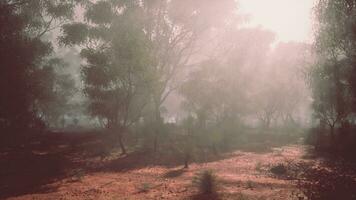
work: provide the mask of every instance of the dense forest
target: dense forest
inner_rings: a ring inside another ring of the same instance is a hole
[[[275,31],[264,27],[251,25],[249,16],[240,11],[240,1],[230,0],[0,0],[0,199],[305,199],[356,199],[356,134],[356,0],[315,0],[311,9],[313,33],[309,41],[283,41]],[[271,0],[269,10],[278,9],[278,5]]]

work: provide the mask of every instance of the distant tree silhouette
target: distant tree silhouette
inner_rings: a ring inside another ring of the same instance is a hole
[[[155,153],[159,145],[159,137],[162,133],[161,129],[163,122],[161,114],[161,109],[162,105],[170,94],[180,87],[182,78],[184,77],[184,72],[191,63],[191,59],[201,48],[199,42],[200,38],[199,36],[208,31],[213,27],[219,27],[223,26],[232,14],[235,9],[235,2],[232,0],[226,0],[215,2],[204,0],[186,1],[188,0],[159,0],[157,1],[143,0],[142,5],[145,20],[144,27],[152,44],[152,54],[156,60],[154,64],[149,66],[151,74],[150,83],[151,88],[150,93],[153,106],[153,116],[155,120],[153,139],[153,149]]]

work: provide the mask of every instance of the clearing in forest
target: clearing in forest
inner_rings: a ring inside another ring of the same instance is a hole
[[[271,152],[258,153],[238,151],[226,154],[223,159],[205,163],[194,163],[190,165],[189,169],[184,169],[180,166],[171,167],[155,165],[140,166],[132,168],[115,168],[115,163],[127,158],[123,157],[117,159],[111,163],[111,167],[105,167],[95,172],[78,171],[74,177],[68,177],[43,186],[47,188],[45,192],[41,192],[8,198],[12,200],[39,199],[96,199],[100,200],[127,199],[226,199],[274,199],[278,200],[293,199],[298,199],[301,193],[297,190],[297,180],[293,178],[298,171],[294,171],[290,170],[294,164],[302,162],[311,162],[302,158],[305,153],[305,147],[298,145],[293,145],[280,148],[274,148]],[[217,185],[218,195],[213,197],[198,195],[198,191],[192,182],[194,176],[199,172],[206,169],[213,170],[217,177]]]

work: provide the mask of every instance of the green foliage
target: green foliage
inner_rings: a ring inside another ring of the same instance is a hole
[[[0,39],[1,49],[0,47],[1,55],[2,69],[0,81],[1,93],[7,94],[1,97],[0,113],[1,125],[2,127],[14,125],[13,123],[18,123],[19,116],[30,117],[33,113],[27,111],[31,104],[31,100],[27,91],[23,87],[31,78],[25,73],[28,69],[28,64],[33,64],[36,54],[32,55],[26,52],[29,51],[32,46],[30,42],[26,42],[27,38],[23,36],[22,32],[24,28],[24,23],[21,18],[15,15],[14,10],[4,3],[0,3],[0,10],[1,17],[0,18],[1,33],[2,37]],[[13,56],[17,54],[24,58],[21,61]],[[21,100],[14,101],[20,96],[22,96]],[[14,84],[10,89],[8,84]],[[18,69],[14,71],[14,66],[18,67]],[[4,98],[10,99],[10,101],[5,99]],[[10,26],[6,25],[10,23]]]
[[[63,27],[63,35],[61,41],[65,44],[71,45],[76,44],[81,44],[85,45],[81,52],[81,56],[87,60],[88,64],[83,66],[82,73],[85,86],[84,90],[91,102],[89,106],[92,115],[105,118],[111,123],[124,122],[120,126],[126,126],[138,117],[134,112],[139,112],[142,103],[139,99],[143,90],[145,71],[144,66],[149,65],[149,55],[147,43],[147,39],[143,32],[143,27],[137,27],[131,20],[130,10],[126,10],[122,13],[118,11],[114,12],[111,8],[111,1],[99,1],[88,6],[85,14],[87,21],[86,23],[69,24]],[[88,47],[86,45],[88,41],[96,41],[99,45]],[[98,26],[93,26],[93,22]],[[104,24],[106,28],[103,28]]]
[[[147,70],[154,60],[151,51],[150,41],[145,32],[144,26],[140,22],[136,14],[140,7],[138,3],[133,2],[132,7],[128,6],[128,2],[121,4],[115,1],[98,1],[96,2],[87,4],[84,15],[85,19],[85,23],[70,23],[63,26],[62,33],[60,40],[64,45],[79,45],[81,48],[81,57],[85,59],[86,63],[82,66],[82,76],[84,87],[84,92],[90,101],[88,106],[90,114],[94,117],[98,117],[104,121],[106,126],[110,131],[118,134],[120,145],[124,154],[126,151],[123,142],[123,136],[129,132],[129,127],[135,123],[140,119],[142,110],[149,101],[148,95],[149,89]]]
[[[86,19],[91,22],[97,24],[108,24],[112,21],[114,13],[113,14],[112,6],[114,6],[109,3],[111,2],[103,1],[99,1],[97,2],[91,6],[89,8],[85,14]]]
[[[60,42],[63,44],[69,45],[72,44],[82,44],[86,41],[86,37],[87,37],[89,31],[87,25],[86,25],[82,23],[74,23],[70,24],[66,24],[62,26],[63,37],[62,35],[60,38]]]
[[[313,104],[314,116],[319,122],[321,130],[325,128],[324,126],[328,126],[329,130],[329,138],[331,143],[335,143],[335,139],[338,134],[336,130],[340,126],[342,130],[349,124],[353,124],[353,117],[355,110],[355,106],[356,89],[354,71],[355,73],[355,58],[354,56],[356,51],[355,44],[356,39],[355,34],[355,4],[353,1],[333,0],[323,0],[318,2],[315,8],[315,12],[317,20],[317,27],[315,45],[316,53],[316,60],[314,65],[310,71],[310,80],[314,103]]]
[[[198,34],[225,23],[225,17],[231,16],[235,8],[227,6],[236,3],[231,0],[225,0],[223,4],[215,4],[211,5],[203,0],[195,2],[184,2],[189,9],[181,10],[181,2],[164,0],[159,2],[145,1],[121,1],[102,0],[85,4],[84,23],[68,23],[62,27],[61,43],[65,45],[78,45],[82,47],[81,55],[87,62],[82,69],[84,84],[84,92],[90,100],[89,107],[91,115],[105,119],[108,123],[125,129],[130,125],[136,122],[141,116],[141,110],[152,112],[153,127],[152,134],[155,150],[158,144],[158,136],[163,128],[161,115],[163,103],[174,90],[180,87],[178,79],[182,70],[189,62],[193,50],[199,39]],[[220,20],[215,20],[211,17],[216,12]],[[153,106],[146,109],[146,105]],[[209,16],[209,21],[205,18]]]
[[[46,7],[46,11],[48,14],[49,15],[55,18],[69,18],[73,17],[73,10],[74,4],[71,2],[67,1],[47,1],[46,3],[45,1]]]
[[[62,88],[64,91],[68,80],[59,81],[64,77],[57,77],[55,69],[58,65],[57,60],[50,57],[53,50],[51,43],[46,41],[43,37],[55,28],[59,27],[62,22],[72,17],[73,1],[50,1],[46,0],[32,1],[19,0],[17,1],[1,1],[0,6],[1,11],[0,18],[1,22],[0,41],[0,63],[1,67],[0,78],[0,90],[3,95],[0,101],[0,127],[8,127],[27,128],[41,126],[39,122],[45,118],[43,109],[47,103],[60,95],[55,93]]]

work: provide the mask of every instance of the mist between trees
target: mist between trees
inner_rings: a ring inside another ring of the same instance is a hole
[[[188,159],[198,146],[215,152],[225,150],[245,141],[246,134],[265,134],[276,131],[278,137],[300,137],[306,128],[317,127],[312,130],[308,141],[318,147],[329,148],[346,132],[348,136],[354,138],[350,132],[353,128],[355,79],[354,74],[354,4],[347,1],[321,1],[315,7],[317,26],[315,45],[298,42],[279,42],[273,32],[259,27],[249,27],[244,15],[239,14],[238,4],[233,0],[206,1],[202,0],[109,0],[92,1],[72,0],[40,0],[36,1],[18,0],[0,1],[0,90],[2,94],[0,101],[0,124],[3,141],[14,141],[29,137],[32,133],[51,132],[84,132],[93,129],[113,137],[113,143],[120,146],[122,153],[127,153],[127,146],[139,146],[155,152],[168,146],[179,149]]]

